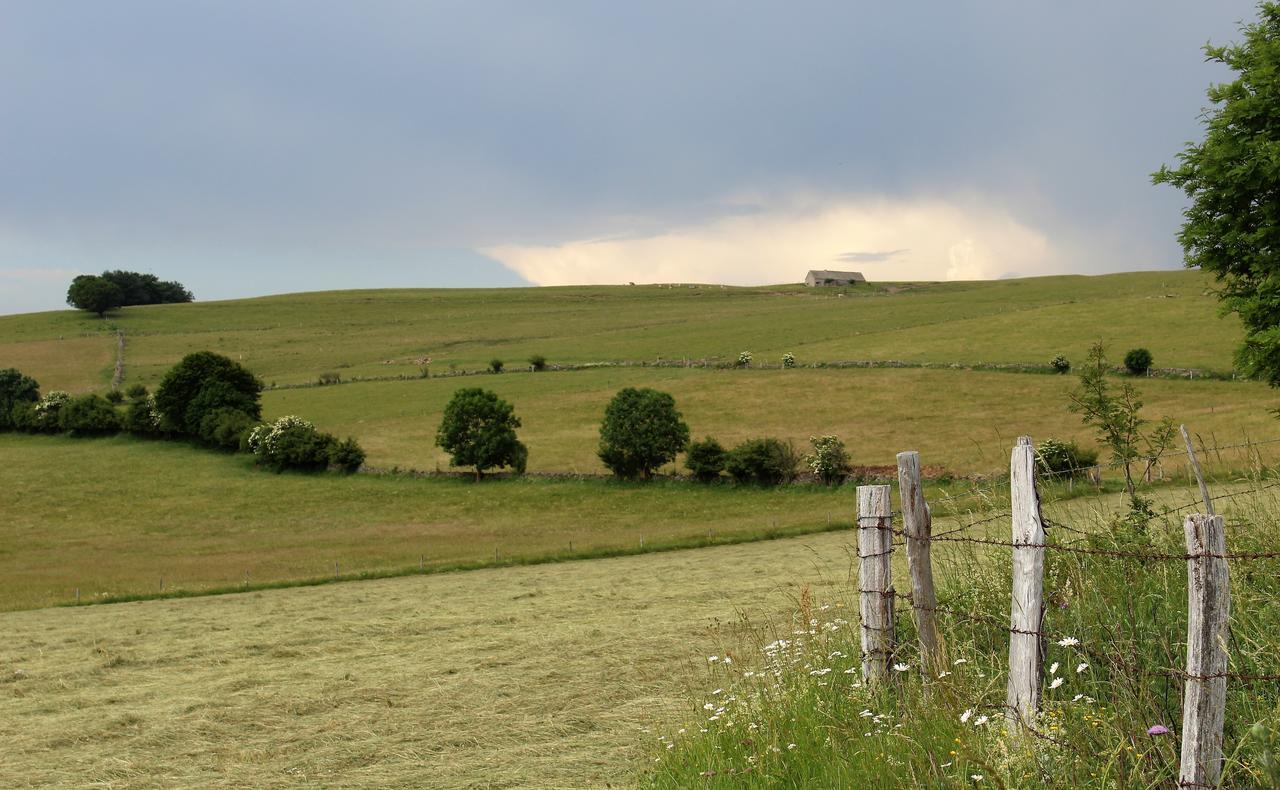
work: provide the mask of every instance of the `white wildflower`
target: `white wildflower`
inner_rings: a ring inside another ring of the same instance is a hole
[[[1064,684],[1064,679],[1060,677],[1057,677],[1050,683],[1049,688],[1054,690]]]
[[[1089,664],[1083,662],[1078,664],[1076,668],[1076,673],[1078,674],[1083,672],[1089,668]]]
[[[1056,674],[1060,666],[1060,662],[1054,662],[1051,666],[1049,670],[1050,674]]]
[[[906,663],[898,663],[894,664],[892,668],[897,672],[904,672],[910,670],[910,665]]]
[[[967,723],[974,713],[974,709],[967,709],[961,714],[960,719],[961,723]]]
[[[1079,640],[1073,637],[1065,637],[1062,639],[1057,641],[1058,646],[1067,647],[1075,646],[1079,644]]]

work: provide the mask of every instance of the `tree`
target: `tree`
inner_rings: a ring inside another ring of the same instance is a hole
[[[527,447],[517,439],[516,429],[521,427],[521,421],[514,413],[512,405],[498,397],[494,392],[479,388],[466,388],[456,391],[446,408],[434,443],[451,454],[451,466],[469,466],[474,468],[477,481],[482,480],[484,470],[505,466],[511,467],[518,473],[524,473],[527,460]]]
[[[219,408],[231,408],[239,410],[255,421],[261,418],[259,398],[263,385],[250,371],[226,357],[209,351],[203,351],[187,355],[165,374],[155,394],[155,408],[166,421],[181,432],[191,435],[198,435],[205,415]]]
[[[693,474],[696,479],[702,482],[711,482],[719,479],[725,467],[727,451],[715,438],[708,437],[702,440],[690,443],[687,450],[685,465]]]
[[[1140,376],[1146,374],[1150,369],[1153,362],[1153,358],[1151,352],[1145,348],[1136,348],[1128,351],[1125,356],[1123,362],[1124,366],[1131,374]]]
[[[120,270],[112,270],[102,272],[102,278],[116,284],[123,293],[122,306],[158,304],[192,302],[193,297],[192,293],[179,283],[172,281],[160,281],[156,275]]]
[[[1226,65],[1238,75],[1232,82],[1210,86],[1207,95],[1213,107],[1203,113],[1206,130],[1203,141],[1189,144],[1179,155],[1177,168],[1163,167],[1153,175],[1153,181],[1179,187],[1190,199],[1179,236],[1186,265],[1213,273],[1221,287],[1219,295],[1225,312],[1237,312],[1245,326],[1245,340],[1236,353],[1237,364],[1248,374],[1262,377],[1273,387],[1280,386],[1280,188],[1280,40],[1280,3],[1266,2],[1260,5],[1258,21],[1243,27],[1244,43],[1222,46],[1205,45],[1206,60]]]
[[[96,313],[103,318],[107,312],[124,304],[124,293],[117,285],[101,277],[90,275],[81,275],[74,278],[67,292],[67,303],[72,306],[90,312]]]
[[[600,431],[601,436],[598,455],[607,468],[620,478],[651,478],[653,472],[663,464],[672,461],[689,443],[689,430],[676,409],[674,400],[670,394],[647,388],[625,388],[617,393],[606,408]]]
[[[1150,434],[1144,434],[1143,427],[1147,421],[1139,415],[1143,404],[1132,384],[1126,381],[1114,392],[1105,376],[1109,368],[1103,344],[1099,342],[1093,346],[1079,376],[1080,388],[1070,394],[1070,409],[1082,415],[1082,422],[1096,429],[1099,441],[1111,450],[1111,465],[1124,469],[1127,493],[1135,510],[1140,503],[1136,496],[1132,465],[1138,461],[1145,461],[1144,476],[1171,445],[1174,435],[1172,418],[1164,417]]]
[[[19,403],[34,404],[39,400],[39,386],[36,381],[13,368],[0,370],[0,430],[6,430],[14,427],[12,415],[14,409]]]

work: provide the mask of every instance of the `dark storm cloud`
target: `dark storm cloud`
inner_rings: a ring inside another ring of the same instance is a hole
[[[959,194],[997,202],[1062,246],[1091,249],[1080,271],[1177,265],[1178,195],[1149,186],[1148,174],[1200,133],[1195,121],[1207,83],[1225,76],[1202,62],[1204,40],[1229,41],[1254,8],[1246,2],[850,4],[625,3],[197,2],[60,3],[6,2],[0,32],[0,272],[154,267],[210,296],[390,281],[405,285],[518,283],[521,279],[471,250],[505,244],[553,244],[569,239],[651,233],[753,211],[773,192],[899,199]],[[25,301],[0,288],[0,311],[57,305],[56,292]]]

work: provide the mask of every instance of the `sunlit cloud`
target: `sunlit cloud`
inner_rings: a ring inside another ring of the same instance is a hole
[[[1050,273],[1054,267],[1050,244],[1045,234],[1020,222],[1000,208],[962,202],[927,200],[844,200],[773,207],[747,216],[730,215],[706,223],[648,236],[582,240],[546,245],[498,245],[481,250],[537,285],[642,282],[701,282],[746,285],[802,281],[807,270],[857,264],[871,280],[955,280],[994,279],[1014,269],[1024,275]]]

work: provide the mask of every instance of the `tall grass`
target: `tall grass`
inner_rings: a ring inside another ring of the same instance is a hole
[[[1008,641],[1009,552],[964,545],[934,555],[944,574],[939,604],[953,613],[941,616],[950,669],[936,676],[921,674],[910,609],[903,605],[896,614],[899,645],[892,682],[880,689],[862,684],[856,597],[819,604],[802,594],[794,620],[757,627],[757,654],[708,657],[710,691],[696,698],[686,723],[660,735],[645,778],[652,787],[743,786],[903,787],[981,785],[1013,787],[1163,787],[1177,783],[1182,680],[1169,674],[1184,666],[1187,568],[1183,560],[1154,561],[1049,550],[1047,560],[1043,706],[1032,732],[1010,737],[1003,718]],[[1232,606],[1229,672],[1247,675],[1280,674],[1280,559],[1231,561]],[[1231,680],[1228,684],[1225,786],[1271,786],[1280,781],[1275,750],[1280,738],[1280,683]],[[1154,519],[1143,528],[1128,529],[1100,511],[1072,525],[1088,535],[1058,534],[1051,541],[1125,552],[1181,554],[1184,550],[1181,521]],[[1280,542],[1280,500],[1267,491],[1238,498],[1227,515],[1229,552],[1273,551]]]

